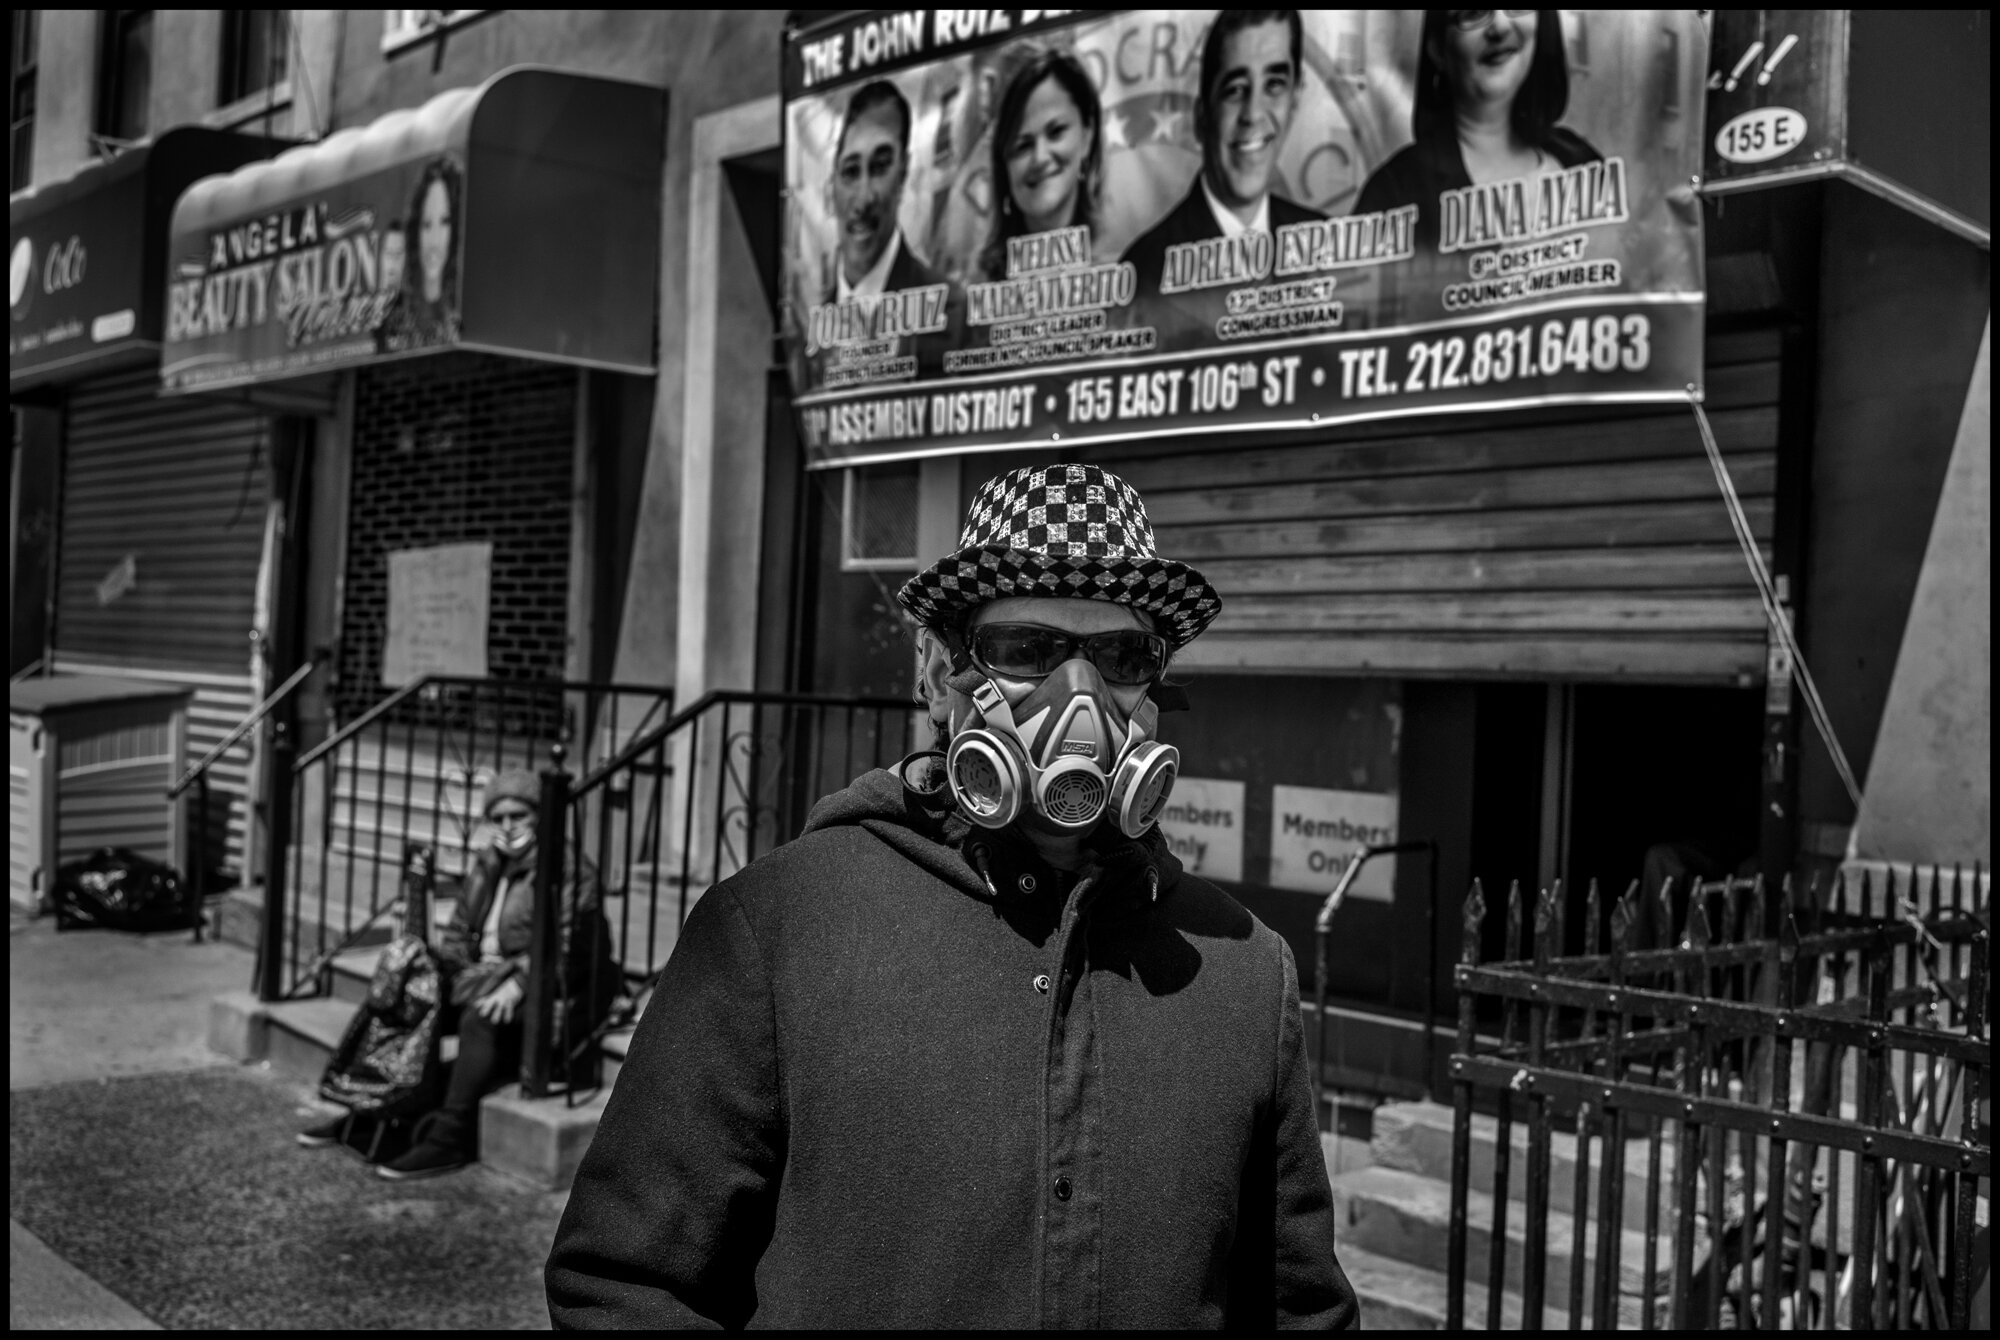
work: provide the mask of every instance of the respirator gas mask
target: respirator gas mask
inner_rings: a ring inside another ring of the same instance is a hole
[[[1178,773],[1179,751],[1154,739],[1159,708],[1146,699],[1128,717],[1109,692],[1109,683],[1131,686],[1150,683],[1165,667],[1165,642],[1155,635],[1137,630],[1082,636],[1032,625],[990,624],[972,629],[969,651],[978,673],[955,677],[953,687],[970,689],[971,707],[955,713],[945,772],[953,797],[975,825],[996,830],[1010,826],[1029,808],[1058,830],[1082,833],[1094,828],[1108,813],[1125,837],[1138,838],[1155,824]],[[1041,680],[1020,702],[1011,705],[993,677]]]

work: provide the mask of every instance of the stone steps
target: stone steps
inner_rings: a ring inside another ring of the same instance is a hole
[[[1406,1171],[1378,1166],[1347,1173],[1333,1179],[1334,1200],[1341,1217],[1342,1252],[1353,1249],[1442,1274],[1448,1259],[1450,1183]],[[1572,1271],[1580,1268],[1589,1272],[1597,1256],[1594,1225],[1581,1262],[1574,1258],[1572,1216],[1550,1208],[1543,1280],[1545,1307],[1566,1305]],[[1468,1280],[1480,1319],[1484,1317],[1484,1286],[1496,1204],[1489,1192],[1468,1192]],[[1619,1270],[1620,1326],[1638,1325],[1643,1274],[1644,1234],[1621,1229]],[[1504,1291],[1518,1296],[1523,1290],[1526,1249],[1525,1216],[1518,1212],[1508,1215]],[[1666,1283],[1672,1242],[1662,1241],[1656,1290]],[[1585,1274],[1586,1298],[1594,1282]]]
[[[1359,1302],[1363,1330],[1445,1330],[1449,1293],[1446,1273],[1376,1254],[1343,1241],[1338,1250],[1339,1259]],[[1482,1278],[1475,1278],[1467,1289],[1465,1315],[1466,1329],[1484,1328],[1487,1304]],[[1522,1299],[1518,1293],[1508,1292],[1502,1294],[1501,1329],[1518,1330],[1522,1328]],[[1568,1313],[1562,1306],[1546,1305],[1543,1320],[1544,1330],[1562,1330],[1568,1327]],[[1620,1329],[1637,1329],[1638,1315],[1635,1308],[1628,1320],[1621,1306]]]
[[[1386,1104],[1375,1113],[1373,1145],[1376,1164],[1422,1175],[1449,1184],[1452,1173],[1453,1110],[1434,1101]],[[1625,1229],[1643,1231],[1646,1225],[1646,1197],[1649,1151],[1645,1138],[1626,1141],[1622,1219]],[[1498,1122],[1492,1116],[1473,1115],[1469,1186],[1489,1194],[1493,1188]],[[1556,1130],[1550,1138],[1550,1181],[1552,1206],[1574,1206],[1576,1136]],[[1526,1203],[1528,1176],[1528,1127],[1524,1112],[1517,1113],[1510,1129],[1509,1202]],[[1661,1234],[1670,1238],[1673,1224],[1674,1168],[1677,1152],[1671,1137],[1661,1143]],[[1603,1169],[1603,1141],[1593,1142],[1588,1201],[1594,1217]]]
[[[261,1061],[301,1082],[316,1085],[365,995],[382,946],[357,947],[334,957],[330,965],[331,994],[323,997],[264,1005],[250,992],[232,992],[211,1003],[209,1042],[212,1049],[240,1061]],[[630,1028],[605,1039],[601,1087],[571,1108],[561,1097],[536,1100],[522,1099],[518,1085],[509,1085],[481,1101],[479,1161],[546,1190],[568,1186],[622,1062]],[[447,1064],[457,1058],[458,1038],[449,1035],[440,1041],[440,1056]]]

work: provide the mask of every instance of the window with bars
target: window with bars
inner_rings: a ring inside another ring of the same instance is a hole
[[[842,571],[916,568],[919,469],[915,462],[851,468],[845,472],[842,513]]]
[[[145,137],[148,131],[154,35],[154,11],[103,11],[100,35],[98,99],[96,109],[95,146],[100,153],[119,150]]]
[[[224,10],[218,105],[225,107],[283,83],[289,71],[288,10]]]
[[[33,183],[33,139],[35,118],[38,23],[39,11],[30,9],[13,10],[10,76],[10,192],[24,189]]]

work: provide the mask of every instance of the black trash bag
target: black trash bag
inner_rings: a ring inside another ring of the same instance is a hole
[[[144,931],[192,928],[201,914],[197,898],[173,867],[126,848],[104,847],[81,859],[60,866],[51,893],[58,930],[88,927]]]
[[[320,1083],[321,1096],[375,1122],[404,1121],[436,1108],[442,1102],[444,1073],[438,1048],[444,1021],[444,979],[437,959],[422,938],[405,935],[391,942],[382,952],[365,1001],[357,1009],[327,1065]]]

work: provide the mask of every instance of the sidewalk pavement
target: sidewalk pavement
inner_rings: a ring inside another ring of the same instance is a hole
[[[255,956],[231,944],[193,942],[190,933],[57,932],[52,919],[31,920],[10,905],[10,1324],[15,1329],[181,1328],[542,1329],[549,1325],[540,1271],[568,1192],[543,1192],[482,1166],[436,1182],[388,1183],[335,1151],[300,1152],[291,1131],[333,1113],[311,1086],[259,1064],[241,1067],[206,1047],[212,999],[249,987]]]
[[[228,1065],[205,1045],[209,1001],[215,994],[245,986],[252,973],[252,955],[237,947],[213,942],[192,944],[190,931],[141,935],[102,931],[56,932],[52,918],[33,919],[9,902],[10,1092],[58,1084]],[[157,1325],[58,1255],[31,1232],[10,1218],[10,1329],[158,1329]]]

